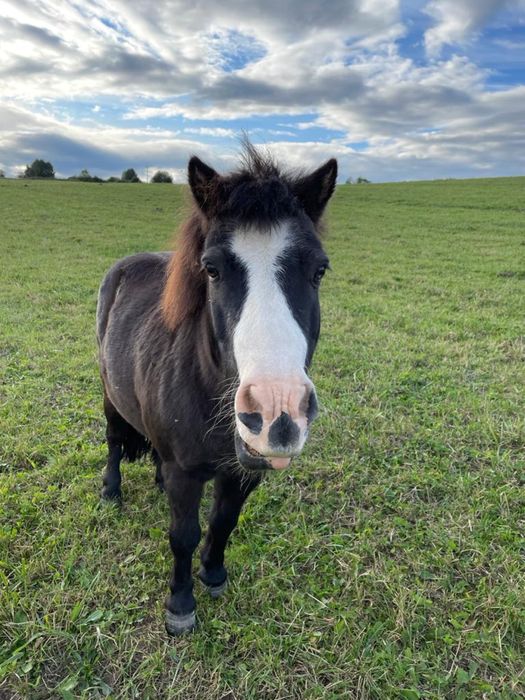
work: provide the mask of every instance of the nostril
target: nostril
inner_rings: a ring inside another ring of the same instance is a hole
[[[261,413],[257,412],[240,412],[236,415],[242,423],[254,434],[258,434],[262,431],[263,419]]]
[[[299,440],[300,434],[299,428],[287,413],[282,412],[280,416],[273,422],[270,428],[268,436],[270,447],[288,447],[294,445]]]
[[[256,387],[252,384],[248,384],[244,385],[241,385],[237,391],[235,401],[235,406],[238,412],[241,412],[247,414],[258,413],[262,413],[262,404],[256,396]]]
[[[308,400],[308,404],[306,412],[306,417],[308,423],[312,422],[318,415],[318,404],[315,390],[311,390]]]

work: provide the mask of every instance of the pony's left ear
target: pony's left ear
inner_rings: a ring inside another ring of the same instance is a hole
[[[214,201],[212,195],[221,176],[215,170],[203,162],[196,156],[192,156],[188,164],[188,180],[194,198],[199,207],[204,214],[208,214],[213,205]]]
[[[328,201],[333,193],[336,183],[338,167],[336,159],[330,159],[323,165],[312,173],[298,180],[293,188],[305,211],[315,224],[317,223],[321,216]]]

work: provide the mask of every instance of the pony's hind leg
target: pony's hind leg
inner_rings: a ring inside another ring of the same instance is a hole
[[[155,482],[157,487],[162,494],[165,490],[164,485],[164,478],[162,472],[162,461],[158,453],[155,449],[152,449],[152,460],[156,468],[155,478]]]
[[[104,392],[104,410],[107,422],[106,435],[108,447],[108,461],[103,477],[102,498],[110,500],[121,500],[120,486],[121,482],[120,463],[123,458],[133,462],[148,452],[152,449],[150,442],[121,416],[106,394]]]
[[[103,487],[101,493],[102,498],[109,500],[120,500],[122,496],[120,486],[121,482],[120,463],[122,458],[126,434],[129,427],[127,423],[120,415],[105,393],[104,398],[104,410],[107,422],[106,431],[106,437],[108,448],[108,454],[107,465],[103,474]]]

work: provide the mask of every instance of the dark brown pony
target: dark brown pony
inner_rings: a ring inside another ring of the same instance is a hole
[[[224,177],[195,157],[189,161],[189,181],[194,201],[193,211],[182,228],[178,247],[174,253],[143,253],[120,260],[110,269],[101,286],[97,311],[97,330],[109,453],[102,494],[106,499],[121,499],[120,459],[133,460],[150,450],[157,468],[156,481],[167,493],[171,509],[170,542],[175,561],[166,606],[166,628],[171,635],[192,629],[196,625],[191,563],[201,535],[198,513],[204,482],[215,479],[215,497],[201,559],[199,577],[214,598],[226,588],[227,573],[224,564],[224,548],[247,496],[258,484],[265,469],[284,469],[301,450],[317,408],[315,390],[306,373],[316,345],[320,326],[318,288],[328,262],[319,238],[320,218],[336,184],[337,162],[330,160],[310,175],[286,175],[269,159],[245,143],[242,168]]]

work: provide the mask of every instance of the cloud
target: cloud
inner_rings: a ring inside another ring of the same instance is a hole
[[[376,137],[394,137],[426,129],[444,128],[454,117],[469,114],[481,91],[480,84],[482,73],[467,61],[456,57],[448,61],[440,62],[429,67],[419,67],[391,57],[378,74],[377,62],[363,71],[363,81],[367,87],[357,99],[341,100],[320,111],[316,121],[317,125],[345,132],[351,141],[360,141]]]
[[[480,31],[489,20],[506,9],[525,5],[521,0],[433,0],[425,6],[424,11],[436,21],[436,25],[425,32],[425,45],[428,53],[432,56],[439,55],[443,45],[459,44],[470,38],[474,34]]]
[[[235,130],[231,129],[224,128],[218,127],[213,128],[209,127],[184,127],[184,133],[188,133],[213,137],[218,138],[235,138],[236,134]]]
[[[107,94],[163,96],[216,90],[215,81],[219,77],[225,81],[224,90],[233,88],[222,74],[227,70],[247,66],[254,60],[262,69],[276,68],[275,58],[301,54],[301,46],[314,45],[320,41],[332,45],[334,53],[341,51],[348,37],[378,39],[390,31],[398,16],[398,0],[333,0],[329,11],[315,0],[295,1],[282,4],[281,0],[271,0],[246,3],[240,0],[217,3],[210,0],[200,0],[191,6],[182,0],[138,1],[131,6],[122,0],[99,0],[95,3],[81,5],[65,0],[43,0],[35,6],[25,0],[14,4],[6,3],[0,33],[3,49],[3,91],[11,97],[78,96]],[[251,81],[252,90],[256,90],[257,78],[254,74]],[[43,69],[47,74],[47,81],[40,80]],[[280,63],[281,72],[291,65]],[[261,56],[271,57],[260,65]]]
[[[11,42],[26,42],[33,47],[38,46],[46,48],[61,49],[64,45],[63,41],[51,32],[44,28],[20,22],[12,18],[4,17],[3,19],[5,35],[9,34]]]

